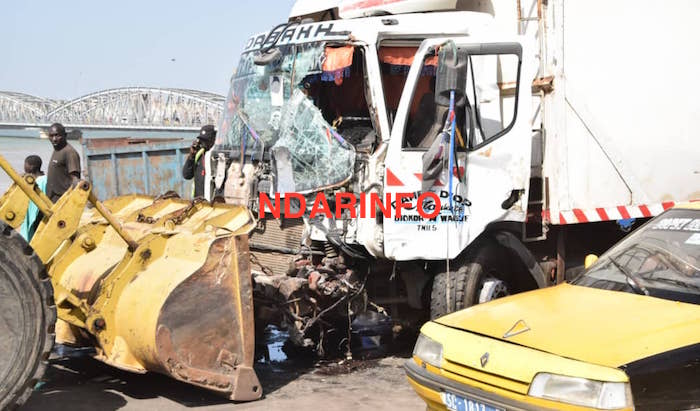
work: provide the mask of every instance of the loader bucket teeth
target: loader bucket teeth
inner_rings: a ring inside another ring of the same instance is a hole
[[[166,372],[179,380],[224,393],[234,400],[254,400],[261,396],[260,384],[252,368],[254,349],[252,291],[250,278],[240,274],[249,272],[247,237],[220,238],[213,242],[204,265],[172,291],[161,309],[156,332],[156,345],[158,357]]]

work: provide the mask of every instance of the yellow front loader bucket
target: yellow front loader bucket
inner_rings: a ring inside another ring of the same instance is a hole
[[[32,198],[43,212],[44,218],[30,244],[45,266],[53,287],[58,320],[56,324],[56,342],[79,346],[95,346],[97,353],[96,358],[116,367],[134,372],[156,371],[185,382],[219,392],[234,400],[246,401],[260,398],[262,390],[252,366],[254,359],[254,315],[247,235],[254,225],[254,219],[246,208],[222,204],[213,205],[203,201],[186,201],[171,197],[123,196],[100,203],[91,195],[89,182],[83,182],[68,192],[55,204],[37,193],[29,180],[11,174],[16,184],[2,199],[5,213],[0,218],[6,220],[11,205],[23,196]],[[95,207],[82,213],[87,202],[93,203]]]
[[[212,206],[173,199],[154,200],[150,198],[130,196],[110,200],[104,204],[122,221],[122,228],[138,245],[132,252],[111,226],[96,212],[78,229],[76,239],[64,246],[54,258],[48,272],[54,283],[85,300],[88,309],[86,318],[70,316],[73,306],[68,300],[65,308],[57,300],[58,318],[74,327],[58,327],[58,342],[80,342],[80,329],[86,329],[97,339],[98,358],[111,365],[137,372],[148,370],[162,372],[180,380],[224,393],[237,400],[259,399],[262,390],[252,369],[254,350],[253,298],[248,258],[247,234],[254,221],[245,208],[222,205]]]

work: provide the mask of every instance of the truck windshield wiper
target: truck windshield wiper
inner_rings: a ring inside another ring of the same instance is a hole
[[[625,276],[627,280],[627,284],[638,294],[643,295],[649,295],[649,291],[642,285],[639,282],[632,273],[631,273],[612,256],[608,258],[612,264]]]

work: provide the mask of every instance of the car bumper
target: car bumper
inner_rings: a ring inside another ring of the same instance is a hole
[[[417,364],[412,359],[405,362],[404,367],[409,381],[416,391],[426,402],[431,410],[445,410],[446,408],[440,398],[440,393],[448,391],[458,395],[476,400],[505,410],[522,411],[532,411],[543,410],[542,406],[537,406],[502,397],[496,394],[492,393],[460,383],[440,375],[428,371]],[[554,410],[557,408],[550,408],[549,409]]]

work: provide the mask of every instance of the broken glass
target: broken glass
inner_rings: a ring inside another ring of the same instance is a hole
[[[254,65],[255,53],[247,53],[242,56],[237,70],[231,82],[215,150],[242,153],[255,159],[260,159],[265,149],[280,153],[288,153],[290,165],[292,176],[278,176],[278,179],[287,181],[284,192],[291,186],[298,192],[309,192],[340,184],[349,179],[353,171],[355,151],[324,119],[322,113],[300,89],[304,83],[320,79],[325,55],[325,45],[321,43],[281,46],[282,55],[280,59],[265,66]]]
[[[295,89],[287,105],[281,122],[279,138],[275,144],[274,148],[283,147],[290,151],[295,191],[303,193],[340,184],[348,180],[352,175],[355,156],[355,149],[343,139],[324,119],[320,111],[306,95],[300,89]]]
[[[282,59],[262,67],[254,64],[255,53],[247,53],[242,55],[236,72],[232,79],[226,102],[224,115],[219,129],[218,150],[239,151],[242,147],[257,159],[264,148],[273,145],[279,135],[279,127],[286,101],[290,98],[292,91],[304,77],[310,74],[321,74],[324,55],[324,45],[320,43],[293,45],[281,47]]]

